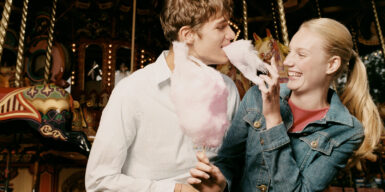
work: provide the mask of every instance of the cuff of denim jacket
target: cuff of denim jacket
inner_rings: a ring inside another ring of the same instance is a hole
[[[274,150],[280,147],[289,143],[290,143],[290,138],[288,137],[287,130],[283,122],[280,123],[280,124],[267,130],[260,132],[260,141],[264,152],[265,151],[269,151]]]

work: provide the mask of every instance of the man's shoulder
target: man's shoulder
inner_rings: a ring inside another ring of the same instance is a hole
[[[236,86],[233,80],[228,76],[222,73],[220,73],[226,85],[230,90],[230,91],[234,91],[237,90]]]

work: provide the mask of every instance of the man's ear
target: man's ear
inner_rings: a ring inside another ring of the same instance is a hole
[[[191,27],[187,26],[182,26],[184,27],[181,27],[178,33],[178,40],[182,42],[185,42],[187,44],[192,44],[194,41],[194,32]]]
[[[327,66],[327,68],[326,73],[328,74],[332,74],[334,73],[340,68],[341,64],[341,57],[339,56],[332,56],[329,60]]]

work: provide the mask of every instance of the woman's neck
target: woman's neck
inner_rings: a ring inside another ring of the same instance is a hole
[[[291,102],[298,107],[307,110],[312,110],[321,109],[329,106],[329,104],[327,100],[328,92],[328,87],[324,88],[321,88],[317,90],[312,90],[305,93],[298,93],[294,91],[291,93],[290,98]]]

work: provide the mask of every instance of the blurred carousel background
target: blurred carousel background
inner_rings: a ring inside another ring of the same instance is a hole
[[[154,61],[161,51],[170,47],[163,35],[159,20],[159,13],[164,2],[159,0],[0,0],[1,19],[0,24],[0,191],[14,191],[18,192],[31,191],[53,192],[84,191],[84,173],[88,155],[97,129],[101,113],[115,84],[124,77]],[[281,62],[285,58],[289,41],[302,22],[312,18],[327,17],[335,19],[347,26],[353,36],[354,46],[366,65],[372,95],[377,104],[383,119],[385,119],[385,66],[384,59],[385,45],[383,36],[385,23],[385,0],[234,0],[234,14],[230,23],[238,39],[248,39],[252,40],[261,57],[267,61],[274,52],[279,53]],[[327,191],[385,191],[385,176],[383,159],[385,155],[385,136],[378,147],[375,159],[363,160],[356,166],[343,170]],[[220,71],[231,77],[235,82],[242,97],[251,85],[231,64],[215,66]],[[285,67],[280,67],[281,82],[285,82],[287,77]],[[344,78],[335,83],[337,88],[343,87]]]

